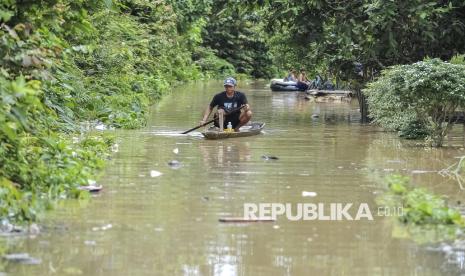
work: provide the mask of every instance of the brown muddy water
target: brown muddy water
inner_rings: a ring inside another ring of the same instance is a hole
[[[266,122],[265,133],[258,136],[216,141],[204,140],[198,131],[186,136],[177,134],[196,125],[213,94],[222,88],[219,82],[179,87],[155,106],[146,129],[116,132],[120,147],[99,180],[105,189],[89,201],[64,201],[42,221],[44,228],[39,236],[28,238],[14,238],[7,241],[16,253],[26,252],[42,261],[37,265],[8,264],[5,272],[9,275],[453,275],[464,273],[463,265],[446,263],[443,253],[429,250],[398,233],[391,218],[379,216],[375,199],[384,189],[383,178],[392,172],[410,175],[415,183],[449,196],[450,200],[458,200],[465,197],[456,182],[441,177],[435,172],[457,161],[458,156],[465,155],[462,128],[458,126],[448,142],[452,146],[442,149],[427,149],[403,142],[391,133],[386,133],[373,126],[360,125],[357,102],[314,102],[305,100],[301,92],[272,92],[261,82],[240,85],[239,89],[245,92],[254,112],[254,120]],[[368,204],[374,219],[355,221],[291,221],[282,216],[275,222],[239,224],[219,223],[221,217],[242,216],[244,203],[270,203],[286,203],[339,203]],[[172,160],[180,161],[180,167],[172,168],[168,164]],[[262,155],[277,156],[279,160],[263,160]],[[316,197],[303,197],[303,191],[316,193]],[[162,172],[157,177],[152,171]]]

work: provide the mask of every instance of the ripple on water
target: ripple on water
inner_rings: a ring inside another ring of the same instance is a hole
[[[274,223],[223,224],[218,221],[219,217],[241,216],[245,202],[255,203],[350,202],[357,204],[365,202],[375,209],[373,190],[380,190],[386,172],[384,168],[416,170],[440,170],[457,152],[437,151],[429,152],[401,145],[397,137],[368,125],[359,125],[356,101],[349,103],[318,103],[306,101],[297,93],[272,93],[261,83],[251,86],[240,83],[242,89],[247,95],[254,112],[254,120],[267,122],[266,133],[255,137],[214,141],[205,141],[197,130],[187,135],[179,134],[197,124],[213,93],[222,89],[222,83],[190,84],[189,89],[179,87],[152,111],[147,129],[117,132],[121,139],[119,148],[100,181],[106,187],[100,198],[85,202],[67,202],[49,215],[48,221],[67,225],[67,231],[55,232],[18,244],[18,249],[27,249],[29,254],[42,260],[41,265],[8,267],[12,275],[48,275],[52,269],[60,276],[70,267],[78,268],[85,275],[152,275],[155,271],[160,275],[307,275],[311,274],[398,275],[441,275],[444,258],[406,240],[394,238],[390,219],[377,217],[372,221],[291,221],[281,217]],[[439,182],[430,173],[419,173],[414,176],[427,186]],[[170,160],[178,160],[183,166],[174,171],[167,165]],[[261,159],[264,154],[280,158],[271,162]],[[90,231],[94,227],[113,225],[105,231]],[[316,192],[316,197],[301,197],[304,191]],[[151,171],[164,173],[151,178]],[[406,160],[400,164],[389,160]]]

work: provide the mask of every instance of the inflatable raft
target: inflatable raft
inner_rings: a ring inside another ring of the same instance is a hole
[[[271,82],[270,87],[272,91],[304,91],[303,89],[299,89],[297,86],[297,82],[289,81],[283,81],[283,79],[272,79]]]

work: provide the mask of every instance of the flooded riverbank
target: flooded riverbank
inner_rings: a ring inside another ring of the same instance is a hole
[[[41,260],[40,264],[32,265],[9,264],[5,270],[12,275],[80,274],[85,275],[334,275],[434,275],[458,273],[456,267],[445,264],[442,252],[429,251],[408,239],[401,239],[393,232],[392,219],[376,215],[375,195],[383,192],[383,176],[396,172],[411,176],[414,181],[439,193],[450,195],[450,200],[458,200],[464,196],[456,184],[441,177],[436,172],[457,161],[456,157],[464,155],[462,135],[460,131],[448,141],[455,146],[442,149],[425,149],[402,142],[395,134],[384,132],[373,126],[360,125],[357,101],[317,103],[305,100],[301,92],[272,92],[262,83],[240,84],[239,90],[245,91],[254,113],[254,121],[267,122],[264,134],[253,137],[214,141],[204,140],[198,131],[186,136],[178,134],[196,125],[213,94],[222,88],[219,82],[182,86],[154,106],[147,128],[133,131],[116,131],[120,147],[99,181],[105,189],[90,201],[65,201],[43,221],[45,227],[40,235],[34,238],[17,238],[8,241],[16,252],[26,252]],[[296,204],[309,202],[368,204],[373,211],[374,221],[290,221],[282,217],[273,223],[221,224],[218,218],[242,215],[244,203],[264,203],[269,202]],[[279,160],[263,160],[262,155],[277,156]],[[315,192],[317,196],[303,197],[303,191]],[[174,159],[180,163],[174,167],[167,164]]]

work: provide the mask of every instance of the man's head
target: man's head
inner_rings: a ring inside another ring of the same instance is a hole
[[[235,79],[231,77],[229,77],[224,80],[224,86],[227,92],[228,91],[234,91],[234,89],[236,85],[236,83],[237,83]]]
[[[236,81],[234,78],[230,77],[229,77],[225,79],[224,82],[224,86],[230,86],[235,87],[237,82]]]

